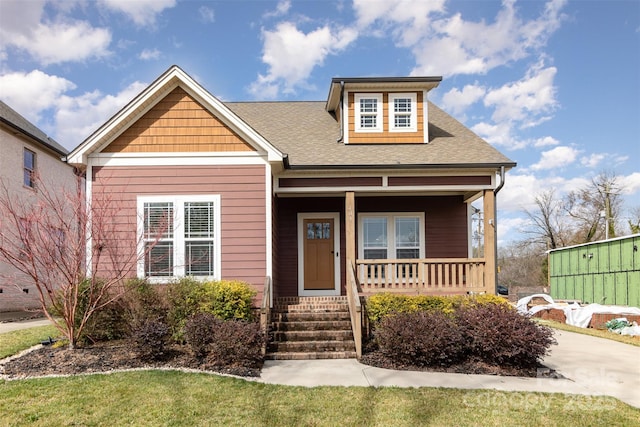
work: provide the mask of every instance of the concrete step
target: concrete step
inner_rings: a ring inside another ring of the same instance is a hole
[[[309,321],[287,322],[272,322],[272,331],[317,331],[336,330],[340,331],[347,330],[351,330],[351,325],[349,320],[338,320],[334,321]]]
[[[350,321],[350,315],[348,311],[340,312],[278,312],[272,313],[272,320],[280,322],[318,321],[332,321],[343,320]]]
[[[285,352],[272,353],[268,352],[264,357],[268,360],[304,360],[327,359],[356,359],[356,351],[343,351],[341,352],[291,352],[283,353]]]

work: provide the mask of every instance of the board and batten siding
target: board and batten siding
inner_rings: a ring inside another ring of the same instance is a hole
[[[247,152],[256,151],[244,141],[232,130],[189,95],[182,88],[177,87],[161,100],[106,147],[101,151],[107,153],[144,153],[197,152]]]
[[[137,241],[136,232],[136,205],[138,196],[220,194],[221,214],[221,275],[223,279],[237,279],[253,284],[261,291],[266,273],[266,222],[265,165],[221,165],[219,166],[191,166],[93,167],[92,190],[94,200],[104,197],[111,199],[118,208],[119,238],[130,247],[135,247]]]

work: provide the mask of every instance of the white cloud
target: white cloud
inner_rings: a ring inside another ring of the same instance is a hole
[[[94,28],[88,22],[69,19],[60,14],[50,21],[43,22],[43,18],[45,2],[41,1],[16,2],[12,1],[3,1],[0,17],[0,53],[6,57],[6,49],[13,48],[25,51],[42,65],[46,65],[104,57],[110,54],[108,47],[111,41],[111,32],[105,28]]]
[[[269,18],[282,16],[287,14],[290,9],[291,5],[291,1],[289,0],[281,0],[277,3],[275,11],[269,12],[268,12],[263,15],[264,18]]]
[[[484,87],[476,85],[465,85],[461,91],[456,88],[453,88],[442,97],[441,107],[456,116],[461,114],[471,105],[478,101],[485,95],[486,91]]]
[[[73,148],[81,142],[146,87],[146,83],[134,82],[116,95],[106,95],[98,91],[89,92],[77,97],[63,96],[59,99],[56,106],[57,110],[55,115],[56,125],[55,138],[67,148]]]
[[[213,23],[215,20],[215,13],[213,9],[209,7],[205,6],[201,6],[198,10],[198,12],[201,22],[208,23]]]
[[[156,60],[160,58],[161,54],[161,52],[157,49],[145,49],[139,54],[139,58],[142,60]]]
[[[594,168],[598,166],[607,156],[606,154],[602,153],[594,153],[590,155],[582,157],[580,161],[583,166],[590,168]]]
[[[557,104],[553,82],[557,71],[556,67],[542,68],[536,66],[529,70],[524,78],[516,82],[505,85],[497,89],[488,91],[483,103],[489,107],[496,107],[491,119],[497,122],[508,121],[518,121],[531,120],[531,116],[549,112],[556,108]]]
[[[554,146],[559,144],[561,142],[556,139],[550,136],[546,136],[546,137],[539,138],[534,140],[533,142],[533,146],[535,147],[539,147]]]
[[[574,162],[579,154],[578,150],[574,148],[566,146],[560,146],[541,153],[541,157],[539,162],[534,164],[530,167],[533,170],[554,169],[566,166]]]
[[[176,4],[176,0],[100,0],[100,3],[108,9],[123,13],[127,16],[137,25],[142,27],[155,25],[158,15],[162,13],[165,9],[174,7]]]
[[[620,183],[623,193],[629,195],[640,193],[640,172],[634,172],[629,175],[620,177]]]
[[[55,107],[59,99],[65,92],[75,89],[76,85],[70,81],[61,77],[49,75],[39,70],[34,70],[28,73],[18,72],[8,73],[0,76],[0,96],[7,104],[34,123],[37,123],[40,119],[40,113],[45,110]]]
[[[249,91],[255,96],[261,98],[274,98],[281,89],[285,93],[293,93],[296,87],[304,86],[314,67],[321,65],[327,56],[344,50],[356,37],[356,31],[346,28],[333,30],[328,26],[324,26],[308,33],[301,32],[292,22],[281,22],[273,31],[263,30],[264,43],[262,61],[268,65],[270,71],[265,75],[260,74],[255,82],[249,87]]]

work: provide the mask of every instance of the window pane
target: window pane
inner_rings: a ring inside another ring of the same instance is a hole
[[[376,113],[377,111],[377,99],[375,98],[361,98],[360,101],[360,112],[363,113]]]
[[[151,203],[144,203],[144,235],[145,239],[162,238],[173,238],[173,203],[169,202],[153,202]]]
[[[410,116],[408,115],[395,115],[394,118],[394,126],[398,128],[406,128],[411,127],[411,123]]]
[[[185,220],[186,224],[185,229],[185,238],[214,238],[214,217],[213,202],[185,202]]]
[[[360,126],[363,128],[375,128],[377,125],[377,116],[373,115],[361,115],[360,120]]]
[[[211,241],[199,241],[195,242],[186,242],[185,246],[186,264],[186,274],[196,276],[210,276],[214,275],[214,243]]]
[[[363,238],[364,248],[387,248],[387,218],[363,218]]]
[[[36,154],[28,149],[24,149],[23,154],[23,181],[24,185],[32,188],[35,187],[35,160]]]
[[[411,112],[411,99],[409,98],[398,98],[394,99],[394,111],[397,113],[403,113],[401,112],[407,113]]]
[[[396,257],[399,259],[418,259],[419,257],[419,249],[415,248],[417,249],[397,249],[396,252]]]
[[[28,169],[33,171],[35,168],[35,153],[29,150],[25,149],[24,152],[24,168]]]
[[[173,242],[159,242],[154,245],[151,243],[146,243],[145,268],[145,276],[149,277],[166,276],[173,276]],[[150,250],[148,248],[153,245]]]
[[[387,259],[387,250],[385,249],[364,249],[364,258],[367,259]]]
[[[395,219],[395,234],[396,248],[416,248],[420,246],[419,219],[414,217],[400,217]]]

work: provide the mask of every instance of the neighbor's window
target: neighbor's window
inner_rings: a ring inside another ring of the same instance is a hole
[[[354,96],[356,115],[355,131],[359,132],[381,132],[383,124],[382,111],[382,95],[380,94],[370,93],[372,94],[357,94]]]
[[[167,277],[195,276],[220,279],[220,247],[219,236],[220,222],[219,207],[220,195],[209,196],[168,196],[148,197],[142,196],[138,198],[138,211],[142,219],[139,227],[143,240],[138,249],[144,253],[138,267],[138,276],[161,279]]]
[[[416,93],[397,93],[395,94],[389,94],[389,130],[393,132],[413,132],[417,131],[417,108]]]
[[[35,152],[25,148],[23,152],[23,181],[24,185],[31,188],[35,188],[36,161],[36,156]]]

